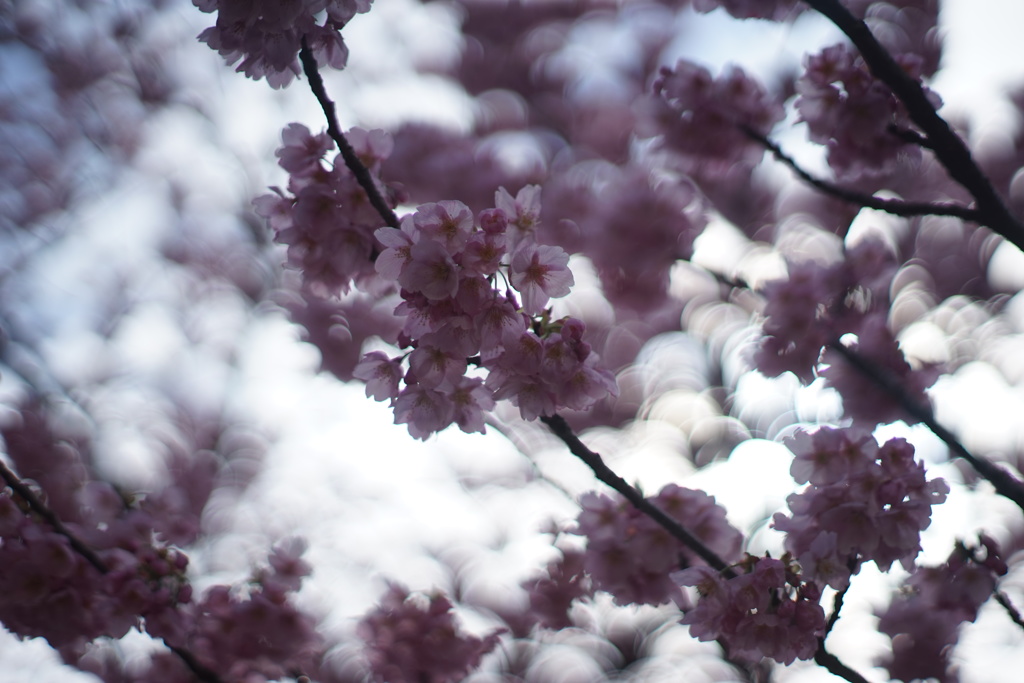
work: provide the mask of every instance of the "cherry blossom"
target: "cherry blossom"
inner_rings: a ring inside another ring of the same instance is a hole
[[[511,265],[511,283],[522,296],[524,311],[533,316],[542,312],[550,298],[556,298],[567,295],[575,281],[567,266],[569,257],[561,248],[531,244],[526,244],[513,255]]]
[[[920,550],[920,533],[930,525],[931,507],[944,501],[950,487],[941,479],[926,480],[924,465],[914,460],[914,447],[902,439],[892,439],[879,447],[870,434],[856,429],[842,430],[822,428],[810,436],[800,433],[788,443],[796,456],[791,472],[797,481],[811,481],[810,486],[786,499],[792,514],[775,513],[772,526],[786,533],[786,549],[799,560],[805,576],[838,589],[844,588],[863,562],[873,561],[885,571],[897,560],[910,571]]]
[[[497,646],[501,630],[495,630],[483,638],[479,638],[462,634],[454,618],[451,601],[439,594],[427,595],[414,595],[401,585],[391,583],[379,606],[364,617],[358,627],[359,636],[365,641],[372,672],[376,680],[392,683],[416,683],[423,681],[442,683],[454,683],[461,680],[480,663],[481,658]]]

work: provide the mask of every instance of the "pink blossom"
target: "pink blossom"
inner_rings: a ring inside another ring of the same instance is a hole
[[[572,550],[565,550],[561,557],[547,565],[544,574],[521,584],[529,593],[530,606],[528,616],[530,621],[544,628],[557,629],[569,628],[572,624],[567,613],[574,602],[593,594],[589,578],[584,570],[584,552]]]
[[[514,200],[504,186],[495,193],[495,205],[497,209],[504,213],[508,224],[512,229],[509,234],[510,242],[510,247],[514,248],[522,240],[533,237],[540,222],[540,199],[541,187],[534,185],[528,185],[519,190]],[[500,219],[496,219],[494,231],[500,223]]]
[[[394,402],[395,424],[407,424],[409,432],[414,438],[425,440],[432,434],[445,428],[453,422],[455,408],[450,398],[443,393],[418,385],[412,385],[404,388]]]
[[[408,291],[421,293],[429,299],[442,299],[455,296],[458,288],[459,276],[458,268],[450,254],[443,245],[432,240],[422,240],[410,247],[410,258],[399,276],[399,283]]]
[[[452,254],[456,253],[464,247],[474,226],[473,215],[469,208],[463,203],[456,201],[445,200],[440,202],[421,205],[413,216],[416,228],[424,235],[441,243]]]
[[[324,133],[313,136],[305,125],[292,123],[285,128],[282,134],[284,146],[276,150],[275,154],[279,159],[279,164],[283,169],[296,176],[310,176],[321,170],[321,162],[329,150],[335,145],[328,135]]]
[[[997,578],[1006,572],[1006,564],[1000,559],[998,546],[990,538],[983,536],[981,547],[971,549],[959,544],[944,564],[932,567],[919,567],[907,578],[901,591],[893,597],[887,608],[876,613],[879,618],[878,630],[892,638],[891,651],[879,663],[886,668],[893,679],[904,681],[931,679],[955,681],[955,675],[951,674],[953,645],[958,642],[960,626],[977,618],[980,607],[990,598],[996,587]]]
[[[587,544],[584,563],[596,589],[609,592],[618,604],[660,604],[670,601],[681,602],[682,594],[670,575],[687,563],[700,561],[667,531],[623,498],[592,494],[584,495],[580,502],[583,509],[577,520],[579,534],[586,536]],[[742,535],[726,521],[724,510],[716,504],[714,498],[700,491],[669,485],[649,500],[657,507],[680,523],[716,553],[730,559],[738,557]]]
[[[879,447],[869,433],[856,429],[838,430],[824,428],[809,437],[800,435],[788,442],[798,454],[793,466],[794,475],[812,482],[806,489],[787,498],[791,515],[777,513],[773,519],[773,527],[787,533],[786,549],[801,560],[804,575],[841,590],[863,562],[873,561],[884,570],[897,560],[910,570],[920,549],[920,533],[930,525],[931,506],[942,503],[949,488],[941,479],[926,480],[924,466],[914,460],[912,446],[903,439],[893,439]]]
[[[438,592],[430,596],[412,595],[402,585],[391,583],[379,606],[367,614],[359,623],[358,634],[363,639],[374,680],[390,683],[420,683],[424,681],[435,683],[458,683],[479,665],[482,657],[495,648],[502,630],[495,630],[483,638],[463,634],[453,615],[451,602]]]
[[[248,3],[238,0],[193,0],[194,4],[204,12],[218,11],[216,25],[201,32],[199,39],[218,51],[230,65],[240,61],[237,70],[254,79],[265,77],[272,87],[279,88],[289,83],[300,71],[297,58],[302,38],[306,36],[317,62],[341,69],[347,61],[347,50],[338,31],[355,13],[368,11],[370,3],[363,0],[332,0],[326,3],[321,0],[256,0]],[[317,24],[316,16],[326,6],[327,16],[323,25]]]
[[[540,314],[546,306],[549,298],[557,298],[567,295],[575,281],[568,267],[569,256],[565,251],[557,247],[527,243],[518,249],[512,257],[511,269],[511,284],[522,294],[524,310],[530,314]]]
[[[401,229],[386,227],[378,228],[374,233],[376,240],[386,248],[379,254],[375,264],[375,269],[381,277],[391,280],[398,280],[403,269],[412,259],[411,250],[416,239],[417,233],[411,216],[405,216],[401,222]]]
[[[449,393],[454,410],[454,421],[463,432],[470,433],[475,432],[486,433],[484,415],[495,407],[495,402],[490,392],[484,385],[482,379],[470,377],[461,377]]]
[[[726,645],[730,656],[741,660],[758,661],[765,656],[787,665],[797,659],[806,660],[814,656],[825,630],[824,612],[819,603],[820,591],[813,582],[805,581],[795,570],[793,565],[769,557],[763,558],[749,556],[737,566],[744,572],[727,579],[707,566],[694,566],[679,573],[677,578],[683,585],[696,587],[700,596],[695,608],[687,611],[681,623],[688,625],[692,635],[703,641],[719,639]]]
[[[366,395],[378,401],[391,400],[395,399],[399,393],[399,383],[404,374],[399,361],[391,359],[381,351],[375,351],[366,354],[352,372],[353,377],[366,381]]]
[[[467,365],[465,357],[454,357],[437,347],[426,344],[422,344],[412,352],[409,357],[412,375],[418,383],[424,387],[441,391],[451,391],[466,372]]]

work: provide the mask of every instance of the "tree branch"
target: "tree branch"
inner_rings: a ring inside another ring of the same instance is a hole
[[[827,346],[838,353],[858,371],[899,402],[904,411],[924,424],[949,447],[954,454],[968,462],[978,474],[993,484],[997,492],[1015,503],[1024,511],[1024,483],[1016,479],[1008,472],[994,464],[969,452],[950,431],[941,426],[935,419],[931,407],[917,403],[899,383],[868,360],[847,347],[837,340]]]
[[[13,491],[28,504],[29,508],[41,517],[59,534],[67,538],[71,547],[101,574],[109,573],[109,568],[95,552],[68,530],[60,519],[4,463],[0,460],[0,476]],[[174,653],[197,678],[205,683],[223,683],[219,676],[213,671],[200,663],[190,651],[176,647],[164,641],[165,645]]]
[[[938,114],[919,82],[908,75],[873,35],[865,23],[854,16],[837,0],[803,0],[811,7],[832,21],[855,45],[874,76],[887,85],[904,106],[911,119],[921,130],[935,155],[950,176],[973,196],[977,205],[977,222],[990,228],[1024,251],[1024,225],[1012,214],[987,177],[976,163],[964,142]]]
[[[335,103],[329,98],[315,60],[304,36],[299,56],[305,73],[309,81],[311,90],[323,109],[327,122],[327,132],[338,146],[345,163],[367,195],[371,204],[388,226],[400,230],[400,221],[381,194],[370,172],[360,159],[342,132],[337,121]]]
[[[737,575],[728,564],[676,521],[651,503],[634,487],[629,484],[606,465],[600,455],[592,451],[583,444],[563,417],[557,414],[550,416],[541,416],[540,420],[560,439],[565,443],[569,450],[591,468],[599,480],[610,486],[622,495],[639,510],[656,522],[713,568],[728,578],[732,578]]]
[[[86,545],[70,532],[60,519],[40,500],[38,496],[15,475],[4,463],[0,460],[0,476],[13,491],[28,504],[29,508],[41,517],[53,528],[55,532],[65,537],[73,549],[102,574],[108,573],[109,569],[93,550]]]
[[[639,510],[655,521],[712,567],[729,579],[737,576],[733,569],[676,521],[646,500],[640,492],[612,471],[603,461],[600,455],[592,451],[583,444],[564,418],[556,414],[551,416],[541,416],[540,420],[568,447],[570,451],[590,467],[599,480],[610,486],[625,497]],[[866,679],[825,649],[824,638],[819,638],[819,644],[814,658],[816,663],[835,675],[843,678],[851,683],[869,683]],[[829,622],[828,629],[833,625],[843,600],[837,595],[836,608]]]
[[[979,210],[953,203],[908,202],[901,200],[881,198],[855,191],[813,176],[802,168],[774,142],[751,127],[741,124],[740,128],[747,137],[759,143],[771,152],[776,159],[790,168],[804,181],[825,194],[846,202],[904,217],[930,215],[951,216],[979,223],[985,218]]]
[[[994,598],[1006,611],[1008,615],[1015,624],[1023,629],[1024,629],[1024,618],[1023,620],[1020,613],[1014,606],[1007,595],[1002,591],[996,590],[994,593]]]
[[[870,683],[867,679],[856,671],[846,665],[837,657],[826,650],[824,643],[824,637],[819,640],[819,646],[815,654],[814,659],[815,663],[829,671],[831,673],[852,683]]]

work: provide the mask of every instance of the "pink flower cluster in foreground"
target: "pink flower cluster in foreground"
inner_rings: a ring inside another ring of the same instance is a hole
[[[581,500],[582,511],[577,520],[577,533],[588,538],[583,566],[592,579],[594,588],[610,593],[618,604],[661,604],[672,601],[681,604],[683,597],[678,584],[673,580],[672,573],[700,560],[665,529],[622,497],[588,493]],[[743,535],[728,523],[724,509],[716,504],[715,499],[702,491],[688,489],[670,483],[648,501],[674,519],[726,562],[737,560]]]
[[[265,78],[272,87],[279,88],[288,84],[300,71],[297,56],[304,38],[307,42],[319,64],[341,69],[347,64],[348,51],[339,30],[356,14],[369,11],[372,0],[193,0],[193,4],[204,12],[218,14],[215,25],[203,31],[198,38],[221,54],[230,65],[239,62],[236,70],[254,79]],[[318,23],[318,16],[323,16],[322,23]]]
[[[694,566],[680,573],[679,580],[683,585],[696,587],[700,597],[696,607],[687,611],[681,623],[689,625],[691,635],[703,641],[722,640],[730,657],[743,660],[758,661],[765,656],[783,664],[811,658],[818,647],[818,639],[825,634],[825,614],[819,603],[821,589],[812,581],[806,581],[799,575],[798,568],[787,556],[783,560],[748,556],[737,568],[744,572],[730,578],[707,566]]]
[[[424,438],[455,423],[465,432],[484,432],[485,416],[498,400],[509,399],[528,421],[563,408],[582,410],[617,391],[612,374],[598,366],[598,357],[583,338],[585,325],[574,318],[552,320],[547,310],[549,300],[567,295],[574,282],[567,253],[559,247],[538,244],[535,237],[540,215],[540,188],[525,186],[514,197],[502,188],[495,193],[495,207],[474,214],[465,204],[453,200],[424,204],[402,219],[400,228],[380,227],[383,221],[343,162],[328,166],[322,160],[333,144],[325,134],[313,135],[303,126],[294,123],[284,130],[284,145],[277,153],[280,165],[290,174],[287,194],[279,192],[256,199],[256,212],[270,220],[278,242],[288,246],[288,264],[301,271],[304,291],[327,297],[344,294],[352,285],[377,297],[398,289],[403,302],[394,310],[401,322],[400,345],[411,350],[396,358],[379,351],[367,353],[351,374],[367,383],[367,395],[393,404],[396,423],[406,424],[413,437]],[[347,134],[357,155],[374,175],[391,150],[391,138],[381,132],[355,129]]]
[[[785,548],[799,561],[804,576],[837,589],[845,588],[863,562],[873,561],[885,571],[897,560],[910,571],[920,550],[920,533],[930,525],[931,506],[944,502],[950,487],[941,479],[926,480],[924,464],[914,460],[914,447],[903,439],[892,439],[880,446],[869,432],[855,428],[845,429],[822,428],[811,434],[800,432],[786,443],[796,456],[790,471],[796,482],[810,484],[805,490],[788,497],[791,514],[775,513],[773,527],[786,533]]]
[[[454,683],[461,680],[478,666],[482,657],[496,647],[502,629],[494,631],[483,638],[462,634],[453,615],[451,602],[442,595],[411,595],[407,589],[397,584],[391,584],[378,607],[366,615],[358,625],[358,634],[365,641],[371,669],[376,680],[391,683]]]
[[[880,662],[894,679],[908,682],[927,678],[942,681],[956,681],[949,673],[952,648],[958,641],[958,629],[963,623],[975,621],[981,607],[995,591],[997,578],[1007,573],[1007,566],[1000,556],[998,545],[992,538],[981,535],[981,547],[972,549],[959,544],[944,565],[932,567],[918,567],[905,582],[902,591],[896,595],[885,610],[878,613],[879,621],[878,630],[892,638],[891,653]]]
[[[393,402],[396,423],[407,424],[412,436],[422,439],[454,423],[467,432],[484,432],[484,416],[501,398],[510,400],[527,420],[554,413],[560,407],[582,410],[617,391],[611,374],[597,365],[598,358],[583,339],[585,324],[571,317],[552,321],[545,310],[550,299],[567,295],[573,282],[566,253],[560,248],[537,244],[532,237],[539,216],[539,188],[527,186],[514,198],[502,188],[496,194],[496,208],[484,210],[475,217],[467,206],[454,200],[423,205],[402,220],[401,229],[384,227],[374,233],[385,248],[375,263],[381,279],[398,282],[403,300],[395,312],[404,318],[401,341],[413,350],[396,359],[378,351],[368,354],[352,374],[367,382],[367,395]],[[502,292],[495,287],[499,277],[511,285]],[[487,370],[486,379],[470,372],[472,367]]]

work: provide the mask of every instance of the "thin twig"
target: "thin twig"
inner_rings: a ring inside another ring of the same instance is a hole
[[[967,146],[938,113],[918,80],[910,76],[877,40],[864,22],[858,19],[837,0],[804,0],[808,5],[832,21],[855,45],[873,75],[888,86],[903,105],[911,119],[923,133],[936,157],[952,178],[972,195],[976,203],[978,215],[974,220],[1006,238],[1020,249],[1024,250],[1024,225],[1012,214],[987,177],[974,160]]]
[[[335,104],[328,95],[314,57],[304,36],[299,56],[305,73],[309,81],[311,90],[321,106],[327,119],[327,132],[338,146],[346,165],[353,174],[359,184],[367,195],[371,204],[387,225],[400,230],[400,221],[380,192],[369,170],[362,162],[342,132],[337,121]]]
[[[852,190],[811,175],[801,167],[775,143],[749,126],[740,125],[741,130],[750,138],[768,149],[776,159],[787,166],[803,180],[823,193],[849,203],[905,217],[930,215],[951,216],[979,223],[983,222],[984,217],[979,210],[954,203],[909,202],[902,200],[881,198]]]
[[[58,517],[40,500],[38,496],[15,475],[4,463],[0,460],[0,475],[11,489],[28,504],[32,511],[44,519],[59,534],[67,538],[72,548],[100,573],[105,575],[109,570],[107,565],[98,557],[94,551],[72,534]]]
[[[871,380],[880,388],[899,402],[904,411],[925,425],[948,446],[954,454],[968,462],[978,474],[993,484],[997,493],[1011,500],[1024,510],[1024,483],[1016,479],[1008,472],[992,463],[969,452],[966,448],[952,433],[937,422],[929,405],[924,405],[913,399],[900,383],[880,369],[876,365],[847,347],[837,340],[830,343],[827,348],[835,350],[860,373]]]
[[[1015,624],[1024,629],[1024,619],[1005,593],[1001,591],[997,590],[994,593],[995,600],[1004,608],[1011,619]]]

